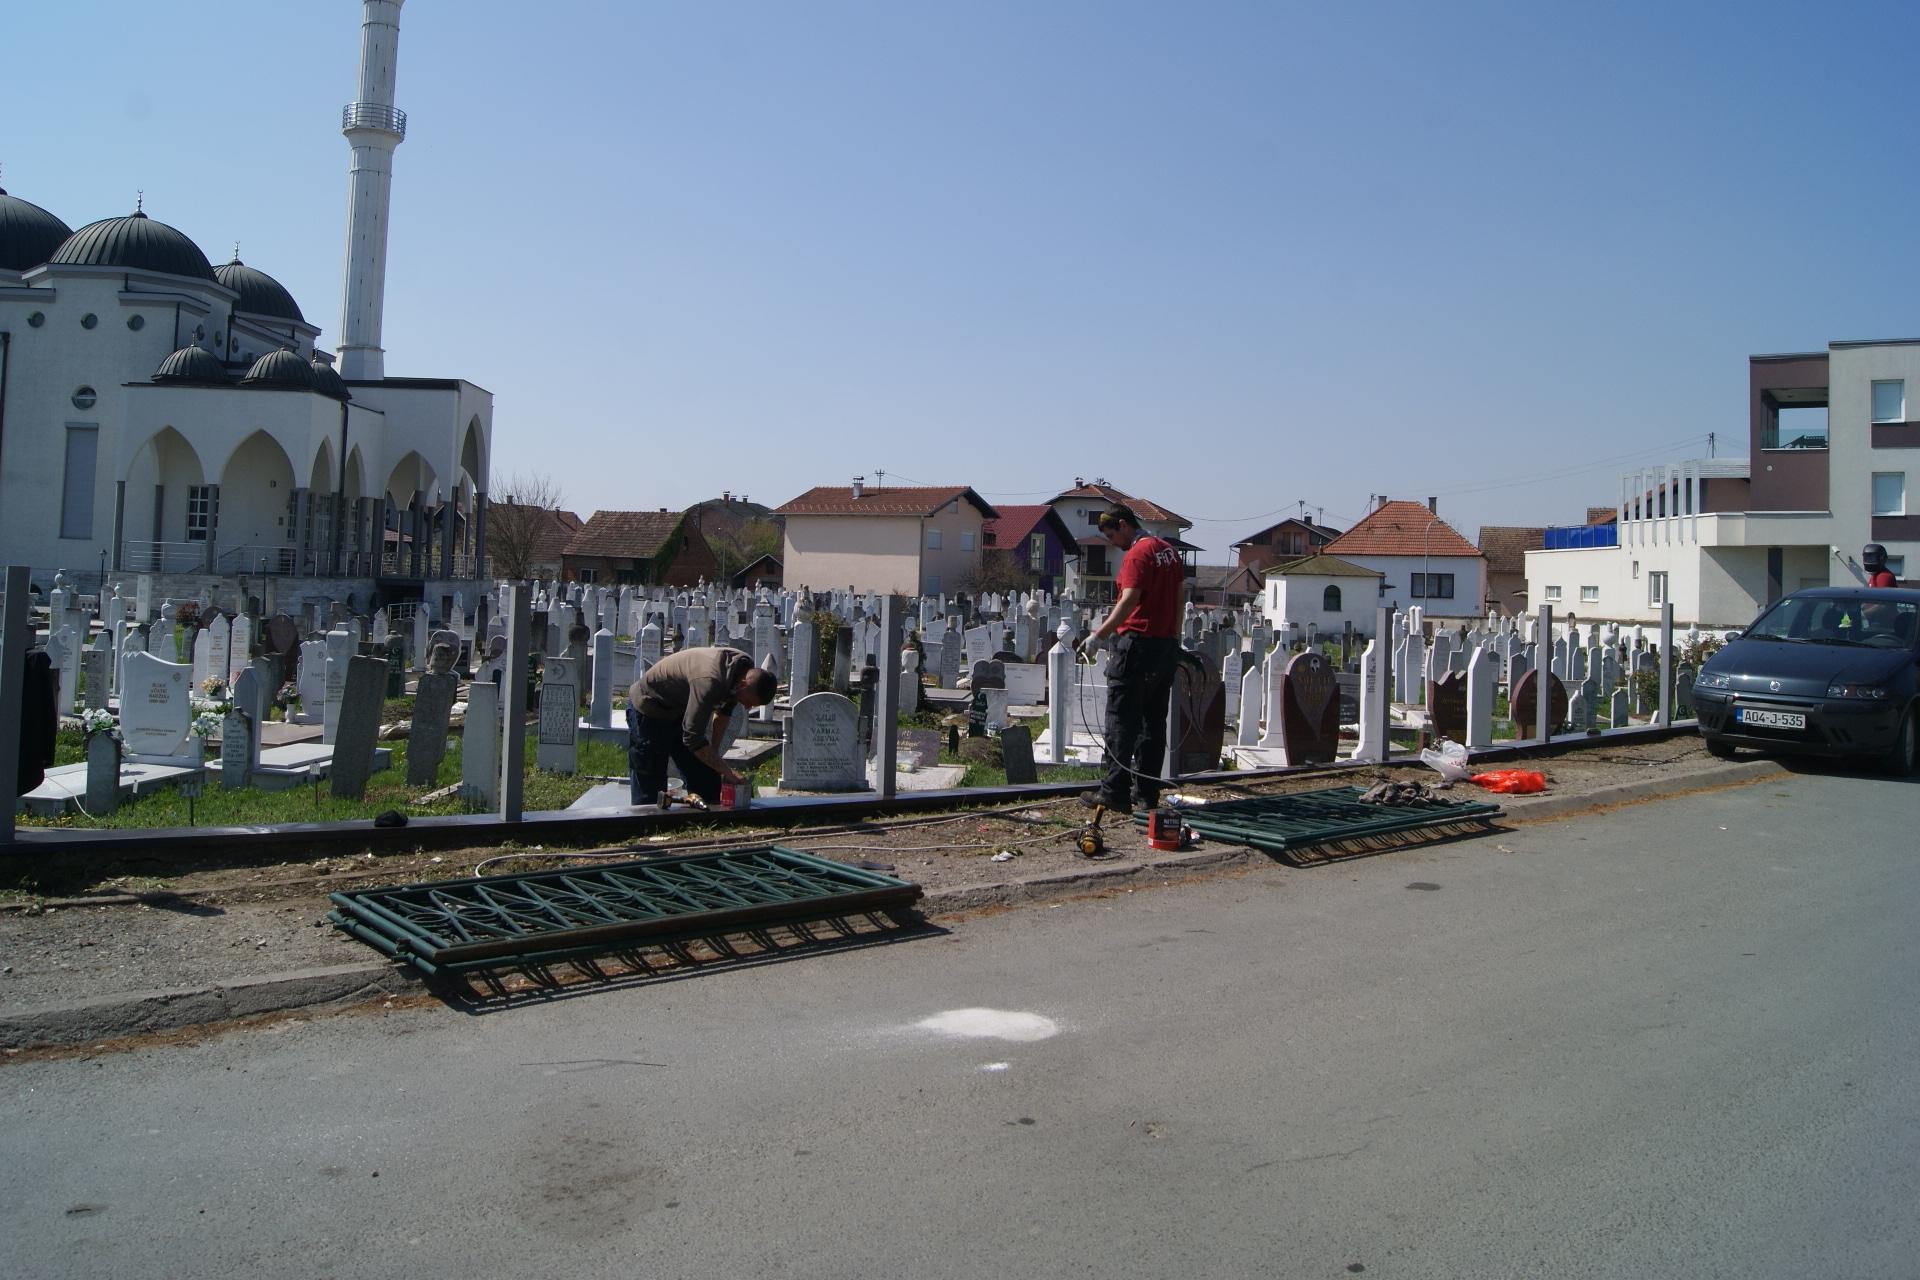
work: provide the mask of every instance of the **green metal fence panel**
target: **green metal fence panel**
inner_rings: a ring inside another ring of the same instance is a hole
[[[1464,824],[1488,824],[1503,813],[1498,805],[1480,801],[1458,801],[1419,807],[1378,805],[1361,802],[1362,787],[1345,787],[1226,801],[1181,809],[1182,820],[1203,837],[1250,846],[1273,854],[1292,855],[1313,848],[1349,841],[1437,832]],[[1134,814],[1137,823],[1146,824],[1145,811]]]
[[[759,848],[624,862],[609,865],[332,893],[329,920],[344,931],[427,972],[459,971],[566,958],[765,925],[906,908],[922,895],[916,884],[773,844]]]

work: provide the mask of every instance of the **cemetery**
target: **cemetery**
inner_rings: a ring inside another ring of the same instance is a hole
[[[1105,652],[1077,657],[1071,643],[1098,619],[1094,608],[1045,593],[907,597],[841,592],[603,587],[555,581],[455,596],[447,619],[422,603],[357,615],[336,604],[261,618],[249,599],[152,599],[148,590],[84,598],[58,580],[43,609],[22,614],[22,646],[45,655],[60,725],[50,769],[11,805],[21,829],[352,822],[392,810],[413,817],[625,808],[626,689],[664,654],[717,643],[745,650],[782,681],[779,701],[752,714],[737,710],[722,750],[751,776],[761,803],[1093,779],[1104,762]],[[1536,616],[1433,623],[1418,608],[1379,612],[1372,636],[1347,619],[1337,633],[1273,623],[1256,609],[1188,609],[1169,725],[1169,778],[1389,760],[1445,739],[1470,750],[1686,722],[1694,671],[1718,640],[1695,632],[1556,623],[1549,608]],[[527,626],[515,659],[514,594]]]

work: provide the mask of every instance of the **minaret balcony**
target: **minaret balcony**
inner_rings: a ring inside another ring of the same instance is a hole
[[[406,112],[388,105],[368,102],[355,102],[343,108],[343,131],[362,129],[384,131],[404,140],[406,131]]]

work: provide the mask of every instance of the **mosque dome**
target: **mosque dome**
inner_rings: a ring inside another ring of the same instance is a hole
[[[45,263],[73,232],[58,217],[34,204],[9,195],[0,188],[0,270],[24,271]]]
[[[247,266],[236,256],[232,261],[214,269],[214,276],[217,282],[240,295],[234,307],[236,311],[306,323],[298,305],[284,286],[265,273]]]
[[[200,249],[184,234],[137,211],[131,215],[92,222],[70,235],[48,261],[55,264],[106,266],[142,270],[215,281],[213,269]]]
[[[152,376],[153,382],[222,385],[230,385],[231,381],[218,357],[203,347],[190,345],[172,353],[161,363]]]
[[[247,387],[274,387],[288,389],[313,390],[317,389],[312,367],[292,351],[283,348],[263,354],[253,364],[239,385]]]
[[[342,401],[351,400],[351,395],[341,375],[329,364],[317,358],[310,363],[316,391]]]

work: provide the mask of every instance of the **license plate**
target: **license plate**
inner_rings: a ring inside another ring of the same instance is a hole
[[[1770,710],[1746,707],[1736,709],[1736,719],[1746,725],[1781,729],[1804,730],[1806,726],[1805,713]]]

